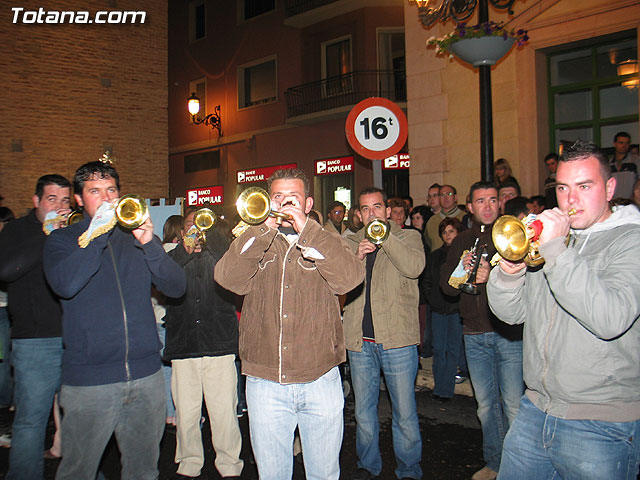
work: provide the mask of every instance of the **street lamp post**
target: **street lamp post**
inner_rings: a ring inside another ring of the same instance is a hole
[[[457,23],[464,21],[472,15],[478,5],[478,23],[481,24],[489,21],[488,8],[488,1],[496,8],[507,9],[509,14],[514,14],[511,8],[515,0],[416,0],[418,7],[418,14],[423,25],[427,28],[439,21],[445,22],[450,17]],[[481,179],[489,182],[493,177],[493,135],[492,112],[491,77],[491,65],[479,65],[479,74],[480,105],[481,171]]]

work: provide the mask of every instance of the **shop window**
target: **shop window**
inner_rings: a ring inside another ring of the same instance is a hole
[[[581,44],[548,54],[550,123],[551,146],[553,151],[559,151],[561,145],[568,146],[578,139],[592,141],[606,150],[611,148],[613,137],[618,131],[627,131],[631,136],[634,143],[638,143],[638,70],[637,41],[634,33],[630,33],[627,37],[596,39],[590,44]]]

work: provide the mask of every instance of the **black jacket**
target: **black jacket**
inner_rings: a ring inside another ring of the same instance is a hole
[[[228,248],[229,242],[220,234],[214,230],[208,233],[206,247],[199,253],[188,254],[181,243],[168,254],[184,268],[187,280],[187,289],[185,295],[179,299],[169,299],[166,306],[167,311],[165,319],[166,341],[164,356],[166,360],[238,354],[238,319],[236,315],[234,294],[224,289],[213,280],[214,266]]]
[[[8,223],[0,234],[0,282],[6,282],[9,303],[8,307],[12,320],[11,338],[48,338],[61,336],[61,308],[58,300],[46,282],[42,266],[44,244],[47,238],[42,229],[42,224],[35,215],[34,209],[28,215]]]
[[[443,315],[457,313],[459,310],[459,295],[454,297],[444,294],[440,288],[440,272],[445,262],[449,247],[443,246],[431,253],[428,257],[424,273],[420,279],[420,288],[432,310],[435,312]]]

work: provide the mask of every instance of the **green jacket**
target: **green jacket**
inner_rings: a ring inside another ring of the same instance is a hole
[[[420,343],[418,307],[419,299],[418,278],[425,266],[425,256],[420,232],[412,229],[402,229],[391,221],[391,231],[387,240],[380,245],[380,250],[377,254],[372,274],[371,297],[372,315],[376,342],[382,344],[385,349],[397,348]],[[353,351],[362,351],[362,324],[365,300],[364,282],[348,295],[343,317],[346,348]],[[355,234],[347,236],[346,240],[353,252],[357,252],[359,243],[364,239],[365,228]]]

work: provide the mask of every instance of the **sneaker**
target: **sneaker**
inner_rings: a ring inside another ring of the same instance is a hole
[[[455,382],[456,384],[460,384],[468,380],[468,377],[462,375],[456,374],[455,378]]]
[[[0,436],[0,447],[5,448],[10,448],[11,446],[11,434],[9,433],[5,433],[1,435]]]
[[[473,477],[472,475],[472,480],[495,480],[497,477],[498,473],[493,470],[487,466],[485,466],[480,470],[474,473]]]

